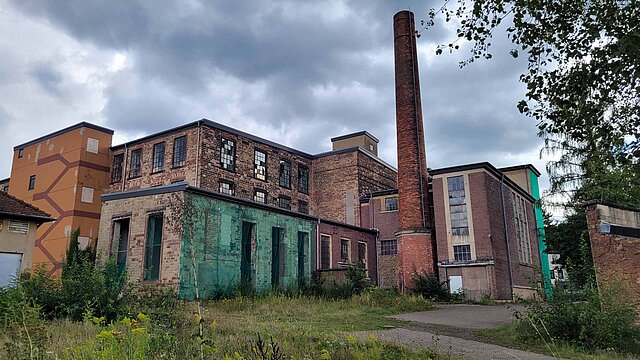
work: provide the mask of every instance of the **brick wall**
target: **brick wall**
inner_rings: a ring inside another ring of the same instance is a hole
[[[361,218],[362,226],[378,229],[379,233],[377,246],[378,262],[378,272],[379,286],[389,288],[393,287],[398,288],[398,259],[397,255],[382,255],[381,250],[381,241],[396,239],[395,233],[398,231],[399,211],[384,211],[383,202],[386,196],[379,196],[361,204]],[[397,196],[396,194],[387,196]]]
[[[341,258],[341,239],[350,239],[350,258],[351,262],[357,261],[358,251],[358,242],[365,242],[367,245],[367,261],[366,266],[367,270],[367,274],[375,283],[377,280],[376,242],[376,235],[369,232],[335,224],[320,223],[319,230],[320,234],[331,236],[331,268],[337,268],[343,265],[340,260]],[[316,261],[317,266],[319,267],[320,262]]]
[[[629,303],[639,302],[640,296],[640,210],[621,207],[611,204],[594,204],[587,205],[586,212],[587,222],[597,283],[601,291],[609,286],[620,284],[627,293]],[[627,234],[621,234],[615,230],[615,226],[626,229]],[[608,232],[601,230],[601,224],[612,225]],[[635,236],[631,233],[635,231]]]
[[[319,158],[313,161],[313,179],[314,187],[312,191],[312,200],[315,211],[314,215],[325,218],[345,223],[348,223],[347,218],[347,197],[349,197],[349,202],[354,204],[353,209],[349,209],[352,213],[355,219],[357,207],[359,203],[358,186],[358,158],[356,150],[349,152],[336,154]],[[360,224],[354,220],[351,224],[358,225]]]
[[[160,277],[157,283],[174,286],[179,285],[180,261],[180,256],[182,236],[181,220],[174,207],[182,204],[183,198],[182,193],[163,194],[109,201],[103,202],[97,247],[97,252],[104,261],[112,254],[116,254],[118,244],[112,243],[113,229],[113,219],[130,218],[129,241],[129,248],[127,256],[127,270],[130,281],[137,282],[143,279],[145,255],[145,248],[147,229],[147,220],[149,213],[163,212],[163,231],[160,270]]]
[[[168,184],[181,181],[187,181],[190,185],[197,186],[196,177],[196,172],[198,141],[198,128],[194,127],[151,138],[147,140],[127,146],[125,159],[123,165],[123,180],[113,183],[109,177],[110,184],[104,193],[112,193],[127,190],[132,190]],[[174,139],[187,135],[187,146],[186,165],[175,168],[173,166],[173,159]],[[164,170],[160,172],[152,173],[153,159],[153,149],[154,145],[161,142],[165,142],[165,153]],[[132,178],[129,175],[131,151],[142,148],[141,176]],[[125,146],[119,146],[111,148],[111,163],[113,163],[113,157],[117,155],[125,153]]]

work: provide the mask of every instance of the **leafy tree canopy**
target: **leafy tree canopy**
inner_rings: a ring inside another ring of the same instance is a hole
[[[640,134],[640,2],[636,0],[475,0],[445,0],[441,8],[430,10],[425,26],[434,26],[436,18],[443,17],[447,21],[458,18],[457,40],[437,48],[437,55],[447,49],[456,50],[461,39],[472,43],[471,56],[459,64],[463,67],[478,59],[492,57],[490,41],[496,30],[504,25],[504,31],[514,45],[510,52],[513,57],[527,55],[528,69],[519,79],[527,85],[526,98],[518,103],[519,110],[537,121],[540,134],[545,140],[545,150],[561,154],[560,160],[548,163],[553,192],[579,188],[583,180],[592,178],[593,171],[611,170],[623,173],[634,184],[639,184]]]

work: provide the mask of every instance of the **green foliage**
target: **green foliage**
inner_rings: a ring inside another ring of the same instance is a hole
[[[415,273],[412,277],[412,292],[415,294],[420,295],[427,299],[430,299],[434,301],[445,302],[451,301],[452,297],[447,287],[445,282],[440,282],[437,276],[432,274],[423,274]]]
[[[331,299],[346,299],[363,293],[364,290],[371,286],[371,282],[367,278],[363,265],[354,265],[347,268],[346,276],[343,281],[337,281],[333,280],[329,282],[326,281],[321,273],[317,271],[313,272],[309,284],[305,283],[301,285],[299,291],[303,294]]]
[[[613,349],[617,351],[640,354],[640,327],[634,323],[636,318],[636,304],[629,303],[626,295],[620,286],[616,285],[603,289],[599,292],[594,288],[585,288],[581,294],[581,300],[577,301],[573,294],[558,290],[554,294],[553,298],[547,303],[531,303],[528,307],[527,313],[520,318],[518,326],[520,341],[532,343],[543,341],[552,352],[558,344],[571,344],[591,351],[599,349]]]
[[[17,360],[28,359],[32,360],[37,359],[45,359],[47,341],[44,328],[44,324],[40,316],[41,309],[37,306],[34,306],[23,290],[18,285],[18,288],[3,290],[0,296],[0,323],[2,331],[7,336],[3,345],[4,351],[7,359]]]

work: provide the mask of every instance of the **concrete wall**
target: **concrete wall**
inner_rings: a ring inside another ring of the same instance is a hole
[[[631,209],[609,204],[589,204],[586,209],[587,222],[597,283],[600,290],[620,284],[627,293],[629,303],[634,303],[640,301],[640,209]]]
[[[34,222],[29,222],[29,226],[27,234],[23,234],[11,232],[8,230],[10,218],[0,218],[0,252],[7,253],[22,254],[22,261],[19,271],[22,272],[31,268],[32,263],[32,259],[37,229],[37,224]]]
[[[259,292],[271,288],[272,260],[272,227],[285,228],[284,245],[284,263],[282,287],[296,286],[298,282],[298,232],[309,233],[309,242],[305,249],[305,277],[310,276],[314,266],[313,262],[315,231],[313,221],[285,215],[271,211],[243,206],[238,204],[204,196],[189,194],[186,201],[193,211],[185,222],[185,233],[181,255],[181,270],[180,297],[187,299],[193,298],[195,289],[193,271],[191,260],[195,261],[198,274],[200,294],[201,298],[211,298],[221,294],[236,290],[240,282],[241,272],[241,241],[243,221],[255,224],[256,236],[255,241],[252,245],[252,255],[251,268],[253,284]]]

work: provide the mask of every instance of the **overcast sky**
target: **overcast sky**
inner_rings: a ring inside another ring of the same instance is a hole
[[[365,129],[380,139],[380,157],[395,166],[396,158],[392,18],[395,12],[411,7],[419,21],[437,1],[281,1],[259,0],[241,1],[95,0],[0,0],[0,155],[0,178],[9,177],[13,146],[83,120],[115,129],[114,144],[203,118],[207,118],[310,153],[330,150],[330,137]],[[494,58],[460,69],[457,63],[469,53],[435,55],[435,46],[456,39],[452,24],[443,24],[426,30],[418,40],[419,62],[429,168],[437,168],[487,160],[498,167],[531,163],[544,173],[544,162],[537,156],[542,143],[536,135],[535,122],[519,114],[515,106],[526,90],[517,78],[526,65],[508,56],[510,45],[503,34],[494,39]]]

